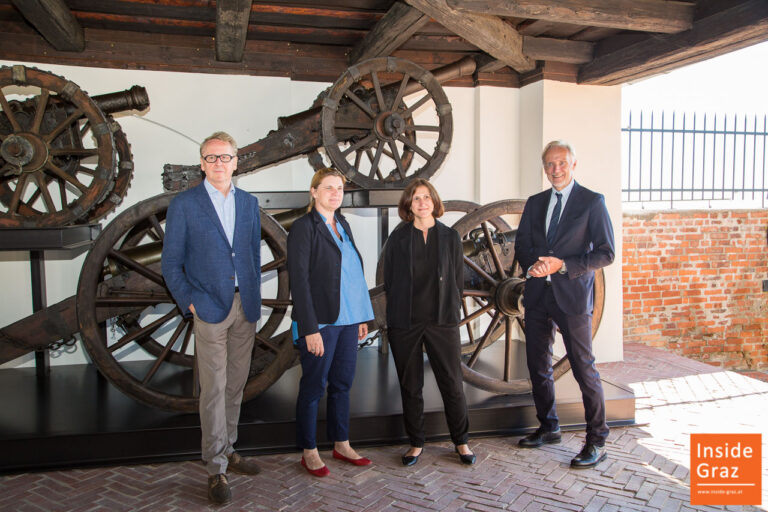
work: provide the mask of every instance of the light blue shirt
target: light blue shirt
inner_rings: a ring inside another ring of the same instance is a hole
[[[374,318],[373,311],[361,261],[353,244],[340,222],[335,223],[341,239],[335,234],[331,225],[322,214],[318,213],[324,222],[337,246],[341,252],[342,258],[340,288],[340,301],[339,316],[333,324],[318,324],[318,330],[328,325],[340,326],[360,324]],[[298,331],[297,324],[294,320],[292,324],[292,332],[294,341],[298,339]]]
[[[552,215],[557,200],[556,193],[558,192],[562,194],[561,205],[560,218],[562,218],[562,213],[565,209],[565,205],[573,188],[575,180],[572,178],[569,184],[561,190],[559,192],[552,186],[550,200],[547,211],[545,226],[546,231],[548,231]],[[558,219],[558,224],[560,220]]]
[[[234,235],[236,214],[235,201],[235,189],[234,184],[230,183],[229,193],[225,196],[219,191],[206,179],[204,185],[223,228],[230,246],[232,249]],[[238,287],[238,280],[235,272],[235,286]],[[236,256],[232,251],[232,257]]]

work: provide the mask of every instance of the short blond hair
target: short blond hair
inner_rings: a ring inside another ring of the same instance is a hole
[[[228,143],[231,145],[234,154],[236,155],[238,150],[236,141],[232,136],[227,133],[223,131],[217,131],[212,134],[205,139],[201,144],[199,149],[201,158],[203,155],[204,148],[207,143],[213,140],[217,140]]]

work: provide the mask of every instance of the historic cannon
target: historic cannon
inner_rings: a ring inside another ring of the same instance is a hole
[[[160,408],[191,412],[197,409],[197,394],[190,320],[183,318],[165,288],[160,270],[165,214],[174,193],[168,193],[142,201],[119,215],[102,231],[84,262],[75,296],[0,330],[0,363],[41,348],[79,332],[94,363],[111,382],[137,400]],[[280,129],[239,150],[238,175],[306,153],[314,165],[321,165],[320,146],[353,183],[366,188],[399,188],[415,177],[430,178],[448,152],[452,129],[450,107],[438,82],[474,70],[474,62],[463,60],[433,74],[400,59],[374,59],[350,68],[307,112],[280,119]],[[464,238],[465,270],[462,329],[466,334],[464,371],[467,382],[495,392],[526,393],[531,389],[528,381],[511,378],[511,348],[516,338],[522,338],[520,297],[525,283],[514,263],[514,216],[522,212],[523,201],[512,200],[481,207],[463,202],[448,202],[448,208],[468,213],[454,225]],[[257,332],[249,380],[245,392],[246,400],[264,391],[295,363],[295,353],[284,320],[290,301],[285,263],[286,229],[302,209],[271,215],[262,210],[262,277],[265,314]],[[199,166],[166,165],[164,176],[166,188],[179,191],[201,179]],[[481,365],[481,354],[501,346],[495,342],[503,338],[506,357],[502,374],[495,375],[490,365]],[[370,291],[376,317],[370,328],[379,330],[384,324],[384,296],[379,286]],[[419,124],[413,113],[431,102],[437,124]],[[598,326],[603,304],[602,273],[598,279],[594,330]],[[558,364],[558,375],[568,369],[566,359]],[[31,340],[29,332],[39,333]]]
[[[90,97],[75,84],[59,76],[32,68],[17,65],[0,68],[0,214],[0,227],[53,227],[78,222],[93,222],[111,212],[122,200],[130,184],[133,172],[133,163],[129,145],[120,125],[109,115],[128,110],[144,110],[150,105],[145,88],[135,86],[126,91]]]

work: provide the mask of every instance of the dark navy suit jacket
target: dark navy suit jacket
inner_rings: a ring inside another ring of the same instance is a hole
[[[257,199],[242,189],[235,188],[235,226],[233,242],[231,246],[206,189],[202,183],[181,193],[171,201],[166,218],[166,230],[162,255],[162,271],[166,284],[174,299],[186,316],[191,316],[188,305],[193,304],[199,318],[208,323],[218,323],[224,320],[231,309],[235,291],[235,271],[237,275],[243,309],[249,322],[255,322],[261,317],[261,276],[260,259],[261,241],[260,212]]]
[[[546,237],[546,216],[551,194],[551,188],[530,197],[525,205],[515,240],[515,255],[525,272],[541,256],[554,256],[565,261],[567,274],[557,273],[550,275],[554,296],[560,309],[566,314],[573,315],[592,313],[593,299],[594,271],[610,264],[614,258],[614,233],[603,196],[575,183],[561,214],[554,245],[549,248]],[[535,307],[545,290],[546,278],[529,278],[525,287],[523,305],[527,308]]]

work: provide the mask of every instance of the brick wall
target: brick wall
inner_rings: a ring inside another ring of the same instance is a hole
[[[762,281],[768,278],[768,245],[766,241],[767,210],[698,211],[623,213],[623,255],[624,342],[643,342],[650,346],[666,348],[676,353],[721,367],[735,369],[768,369],[768,293],[762,293]]]

